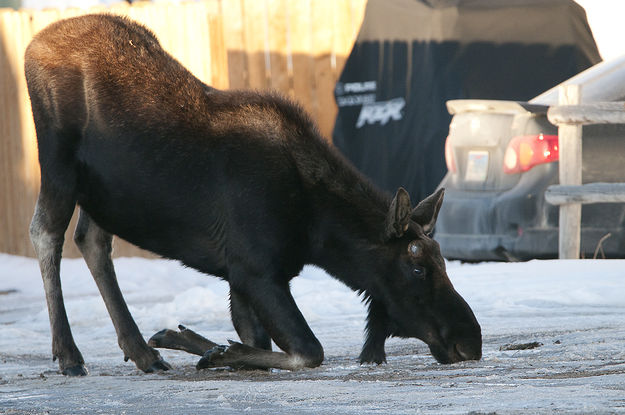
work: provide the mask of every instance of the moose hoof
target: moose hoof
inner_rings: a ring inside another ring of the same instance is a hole
[[[89,373],[88,372],[85,366],[81,364],[69,367],[62,369],[62,374],[66,376],[70,376],[74,377],[79,376],[85,376]]]
[[[159,371],[167,371],[172,369],[172,366],[164,360],[162,359],[155,361],[146,371],[145,369],[145,373],[151,373]]]
[[[230,346],[218,345],[207,351],[203,356],[198,362],[196,366],[197,370],[214,367],[225,366],[224,364],[220,364],[220,361],[223,360],[225,354],[228,350]]]
[[[375,364],[379,365],[385,363],[386,363],[386,357],[384,352],[380,353],[378,352],[374,352],[364,351],[359,355],[360,364]]]
[[[376,359],[362,359],[361,357],[360,362],[360,364],[363,365],[367,365],[372,364],[370,365],[376,364],[374,365],[379,365],[387,363],[386,359],[374,358]]]

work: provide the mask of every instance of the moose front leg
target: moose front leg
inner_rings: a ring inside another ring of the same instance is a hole
[[[380,364],[386,362],[385,347],[385,342],[389,335],[389,324],[386,310],[383,304],[375,299],[370,300],[366,331],[366,339],[359,358],[361,364],[368,363],[373,363]]]
[[[158,332],[151,337],[148,343],[149,346],[157,348],[164,348],[176,350],[181,350],[193,354],[204,356],[207,351],[219,346],[219,345],[207,339],[182,325],[178,326],[179,331],[177,332],[169,329],[165,329]]]
[[[273,368],[289,370],[296,370],[307,366],[296,357],[290,356],[281,352],[273,352],[269,350],[261,349],[230,340],[228,346],[220,345],[208,350],[198,362],[196,366],[197,369],[202,369],[214,367],[231,367],[235,369],[266,369]],[[308,365],[308,367],[315,367],[319,365]]]
[[[167,370],[172,367],[162,359],[158,351],[147,345],[131,315],[118,285],[111,256],[112,248],[112,236],[103,230],[81,209],[79,219],[74,236],[74,239],[90,270],[103,299],[117,333],[119,346],[123,350],[126,360],[131,359],[138,368],[148,373],[157,370]]]
[[[318,367],[324,359],[323,348],[312,332],[298,308],[288,288],[288,284],[281,285],[264,280],[256,281],[261,285],[257,286],[248,280],[243,286],[236,286],[236,291],[250,306],[267,332],[276,344],[283,352],[275,352],[231,341],[229,346],[219,346],[208,351],[198,364],[198,368],[230,366],[236,368],[273,368],[291,370],[295,370],[307,367]]]
[[[233,324],[242,343],[247,345],[266,350],[271,350],[271,338],[265,329],[252,308],[242,295],[235,290],[230,289],[230,300],[231,316]]]

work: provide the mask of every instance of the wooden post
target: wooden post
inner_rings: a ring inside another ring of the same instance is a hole
[[[559,136],[559,177],[560,185],[581,185],[582,181],[582,124],[559,124],[558,132]],[[571,203],[561,205],[559,212],[559,259],[579,259],[581,232],[581,203]],[[581,87],[577,85],[566,85],[559,88],[559,105],[576,105],[581,103]]]

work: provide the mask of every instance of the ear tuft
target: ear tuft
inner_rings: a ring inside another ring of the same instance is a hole
[[[423,227],[423,229],[426,234],[431,232],[435,225],[439,211],[443,202],[444,188],[441,188],[420,202],[414,209],[412,213],[412,219]]]
[[[388,239],[401,237],[408,228],[411,216],[411,209],[412,209],[409,195],[407,191],[400,187],[397,192],[390,205],[389,211],[387,215],[385,227],[385,237]]]

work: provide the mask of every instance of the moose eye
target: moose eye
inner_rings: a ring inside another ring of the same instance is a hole
[[[426,272],[425,268],[417,265],[414,267],[412,272],[413,276],[420,280],[421,280],[425,279],[426,273]]]

